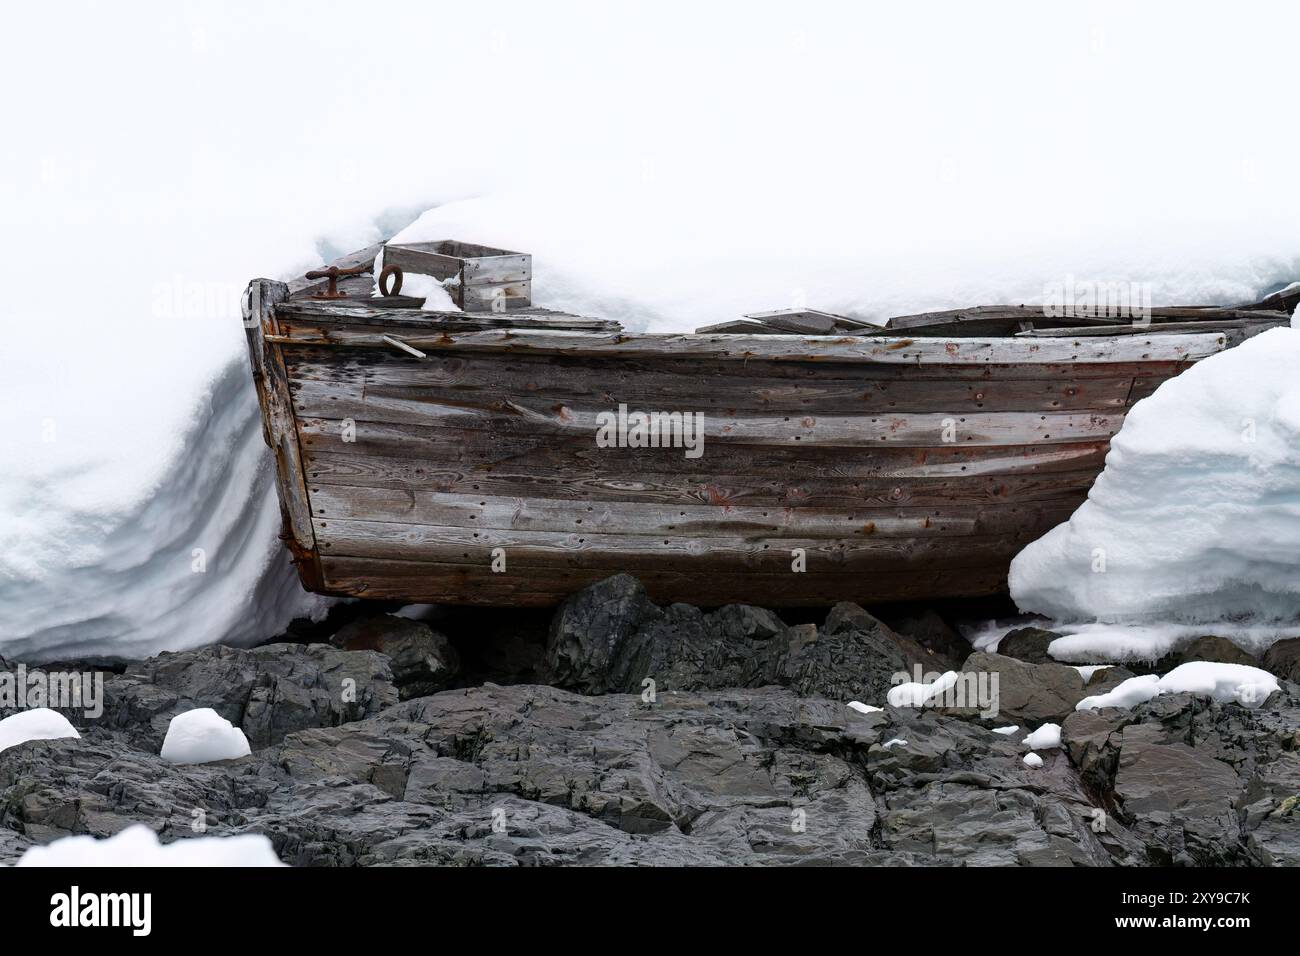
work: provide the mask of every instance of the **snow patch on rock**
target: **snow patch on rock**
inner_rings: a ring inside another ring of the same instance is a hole
[[[1076,710],[1090,710],[1111,707],[1129,708],[1162,694],[1189,693],[1210,697],[1219,702],[1236,702],[1250,708],[1258,707],[1273,693],[1279,690],[1278,680],[1267,671],[1246,665],[1203,661],[1195,661],[1180,665],[1164,676],[1146,675],[1130,678],[1104,694],[1086,697],[1076,705]]]
[[[29,741],[68,738],[80,738],[80,734],[62,714],[48,708],[37,708],[17,713],[0,721],[0,752]]]
[[[211,708],[199,708],[179,714],[171,720],[161,750],[162,758],[174,763],[197,764],[238,758],[250,755],[251,749],[245,734]]]
[[[285,865],[278,858],[269,839],[261,834],[249,834],[226,837],[201,837],[180,839],[168,844],[161,844],[153,830],[141,824],[136,824],[106,839],[99,840],[87,835],[67,837],[27,850],[16,865],[21,867],[273,867]]]

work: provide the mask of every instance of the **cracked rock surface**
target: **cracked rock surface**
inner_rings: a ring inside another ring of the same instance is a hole
[[[168,840],[254,832],[268,835],[281,859],[293,865],[821,864],[842,865],[1297,865],[1300,857],[1300,687],[1288,682],[1257,710],[1185,694],[1165,695],[1130,710],[1073,711],[1084,685],[1072,668],[973,654],[962,667],[999,673],[1004,712],[994,720],[967,713],[890,707],[865,715],[845,706],[849,698],[883,706],[889,668],[919,663],[937,672],[946,656],[891,631],[860,608],[842,604],[824,624],[788,627],[773,613],[755,608],[655,608],[632,580],[610,579],[587,590],[557,612],[546,654],[557,684],[477,685],[401,699],[392,659],[380,651],[283,644],[245,650],[220,647],[160,656],[107,676],[105,715],[77,721],[82,739],[28,742],[0,752],[0,862],[13,863],[27,847],[72,834],[107,836],[142,821]],[[239,760],[187,766],[162,762],[158,746],[172,714],[208,705],[244,729],[255,751]],[[393,640],[424,681],[450,655],[408,627]],[[1023,736],[1048,719],[1062,723],[1062,746],[1040,752],[1042,768],[1025,766]],[[991,732],[1009,722],[1021,725],[1014,735]]]

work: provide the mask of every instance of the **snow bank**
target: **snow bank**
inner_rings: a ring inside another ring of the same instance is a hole
[[[1009,579],[1011,594],[1021,608],[1062,620],[1216,622],[1235,619],[1296,622],[1300,616],[1300,425],[1300,330],[1281,327],[1199,363],[1132,408],[1087,499],[1070,519],[1024,549],[1012,562]]]
[[[1233,701],[1252,708],[1260,706],[1270,694],[1280,689],[1277,679],[1267,671],[1245,665],[1198,661],[1181,665],[1162,677],[1155,675],[1138,676],[1126,680],[1105,694],[1086,697],[1076,705],[1076,710],[1089,710],[1111,707],[1129,708],[1162,694],[1187,693],[1208,696],[1219,702]]]
[[[1022,758],[1025,765],[1031,768],[1041,768],[1043,765],[1043,759],[1036,753],[1031,752],[1027,754]]]
[[[1143,675],[1127,679],[1106,693],[1086,697],[1076,705],[1076,710],[1090,710],[1111,707],[1130,708],[1155,697],[1160,693],[1160,677],[1156,675]]]
[[[243,757],[252,752],[244,732],[210,708],[198,708],[179,714],[171,720],[161,750],[161,757],[173,763],[197,764]]]
[[[1219,702],[1234,701],[1249,707],[1259,706],[1273,693],[1280,689],[1277,677],[1259,668],[1238,664],[1197,661],[1183,664],[1162,677],[1160,683],[1161,693],[1189,693],[1208,696]]]
[[[79,738],[80,734],[64,716],[56,711],[44,708],[37,708],[30,710],[22,711],[0,721],[0,752],[28,741],[65,738]]]
[[[233,361],[208,385],[180,439],[181,449],[138,503],[84,498],[75,473],[63,480],[31,482],[23,502],[14,502],[13,525],[0,528],[0,653],[32,659],[100,652],[131,656],[216,642],[249,643],[274,635],[295,617],[320,617],[330,602],[302,591],[279,537],[280,518],[271,459],[262,438],[259,409],[244,358]],[[0,482],[0,507],[6,497]]]
[[[58,5],[14,4],[5,27],[16,38],[0,59],[0,86],[32,93],[6,99],[7,123],[39,147],[0,149],[0,261],[18,269],[0,303],[0,436],[0,653],[34,659],[101,653],[131,656],[273,635],[295,616],[324,610],[298,587],[283,549],[238,316],[238,294],[252,276],[285,277],[392,234],[439,201],[409,234],[476,241],[533,253],[537,304],[618,319],[630,329],[682,330],[760,310],[803,304],[863,318],[992,302],[1035,302],[1064,278],[1149,282],[1154,302],[1234,302],[1272,290],[1300,273],[1300,194],[1291,188],[1300,127],[1278,121],[1277,99],[1258,92],[1293,87],[1290,62],[1256,55],[1259,33],[1294,34],[1300,10],[1273,10],[1260,19],[1179,18],[1180,43],[1168,44],[1168,10],[1126,10],[1111,26],[1093,10],[1039,9],[989,28],[987,12],[954,3],[936,32],[932,10],[825,4],[794,29],[784,8],[748,8],[740,26],[728,6],[664,1],[635,15],[516,3],[492,16],[449,18],[437,5],[409,4],[395,14],[402,27],[377,45],[369,31],[343,29],[309,3],[287,0],[235,16],[218,4],[85,5],[72,32]],[[1078,129],[1103,128],[1114,142],[1171,142],[1206,124],[1206,103],[1231,103],[1233,128],[1270,130],[1270,149],[1225,158],[1220,151],[1185,151],[1172,166],[1159,150],[1079,151]],[[520,104],[505,123],[411,122],[444,76],[473,76],[479,102]],[[1185,49],[1215,48],[1222,70],[1186,71]],[[374,131],[403,129],[400,147],[377,146]],[[1004,135],[1014,128],[1035,148],[1007,151]],[[32,249],[82,249],[75,262]],[[431,36],[439,39],[436,69],[427,56]],[[809,147],[830,130],[833,148]],[[328,117],[301,104],[329,103]]]
[[[163,845],[152,830],[141,824],[135,824],[107,839],[99,840],[86,835],[62,838],[45,846],[33,847],[27,850],[16,865],[23,867],[283,867],[267,837],[259,834],[250,834],[227,837],[205,837],[185,838]]]

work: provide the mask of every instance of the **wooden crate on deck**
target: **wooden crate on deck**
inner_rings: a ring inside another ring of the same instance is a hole
[[[499,312],[531,307],[531,255],[454,240],[442,240],[428,242],[387,244],[383,256],[384,266],[399,266],[404,272],[431,276],[440,280],[458,278],[458,284],[447,285],[448,291],[458,306],[466,312]]]

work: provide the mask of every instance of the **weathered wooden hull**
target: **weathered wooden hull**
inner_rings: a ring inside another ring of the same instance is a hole
[[[1004,590],[1009,561],[1024,545],[1066,518],[1084,500],[1128,407],[1189,364],[1226,346],[1223,333],[1129,335],[1098,338],[926,339],[718,335],[664,336],[507,329],[461,332],[434,316],[292,301],[284,285],[260,280],[251,290],[249,336],[271,447],[275,449],[288,540],[307,588],[325,593],[416,602],[540,606],[554,604],[583,586],[621,571],[637,575],[656,600],[711,605],[740,601],[785,606],[981,595]],[[596,417],[623,404],[632,410],[704,413],[704,454],[692,459],[680,448],[597,447]],[[384,341],[385,334],[428,354],[417,358]]]

